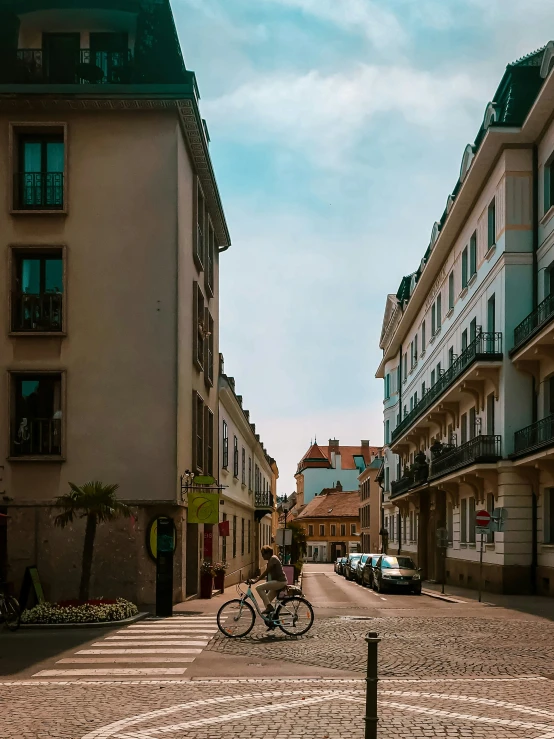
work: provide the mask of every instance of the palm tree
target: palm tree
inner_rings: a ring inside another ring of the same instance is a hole
[[[86,528],[82,559],[82,566],[78,600],[85,601],[89,599],[90,580],[97,524],[111,521],[122,515],[128,517],[132,514],[129,507],[117,499],[115,494],[120,485],[105,485],[98,481],[91,481],[80,487],[70,482],[70,491],[56,499],[55,507],[60,508],[64,511],[56,516],[54,523],[62,529],[73,522],[75,518],[86,518]]]

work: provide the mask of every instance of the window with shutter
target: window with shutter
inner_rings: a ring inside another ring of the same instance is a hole
[[[194,260],[199,271],[204,269],[205,246],[206,234],[206,218],[205,199],[200,184],[199,180],[197,180],[196,195],[196,232],[194,242],[195,246],[194,251]]]
[[[424,320],[421,326],[421,349],[422,353],[425,351],[426,347],[426,324]]]
[[[434,302],[431,309],[431,325],[432,335],[435,335],[436,331],[436,306]]]
[[[204,311],[204,323],[203,325],[206,332],[203,340],[204,348],[204,364],[203,362],[205,384],[209,387],[213,386],[214,378],[214,322],[207,306]]]
[[[215,232],[211,221],[208,217],[208,233],[206,245],[206,254],[205,283],[206,292],[210,297],[214,297],[214,272],[215,250]]]
[[[471,237],[470,242],[470,275],[471,277],[476,274],[477,270],[477,232],[475,231]]]
[[[461,268],[462,276],[461,274],[462,285],[462,289],[466,288],[468,284],[468,252],[467,247],[462,251],[461,264]]]
[[[442,303],[441,294],[439,293],[437,297],[436,304],[437,305],[436,312],[436,319],[437,331],[441,328],[442,314]]]
[[[205,330],[204,325],[205,321],[204,298],[198,282],[194,280],[193,287],[193,356],[196,367],[201,371],[204,369],[204,334]]]
[[[451,272],[449,276],[449,288],[448,292],[449,296],[449,310],[450,310],[454,308],[454,272]]]
[[[195,471],[203,472],[204,456],[204,402],[201,396],[195,391],[193,391],[193,416],[192,420],[193,432],[193,467]]]
[[[223,419],[222,429],[223,427],[223,442],[222,446],[223,450],[222,457],[222,464],[223,468],[228,469],[229,446],[228,427],[227,422]]]
[[[213,461],[214,455],[213,456],[214,419],[214,415],[210,409],[205,405],[204,414],[204,447],[205,455],[204,470],[205,474],[213,476]]]
[[[488,208],[488,249],[491,249],[496,243],[496,208],[495,197],[490,204]]]

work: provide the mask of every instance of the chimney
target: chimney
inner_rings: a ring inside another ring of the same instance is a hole
[[[221,374],[224,374],[224,356],[221,352],[219,355],[220,370]]]
[[[234,393],[235,391],[235,378],[233,377],[228,377],[228,382]]]
[[[364,447],[369,447],[369,440],[361,440],[361,446]]]
[[[243,398],[243,396],[241,395],[237,395],[237,399],[240,405],[242,406]]]
[[[338,447],[340,444],[339,440],[335,439],[329,439],[329,447]]]

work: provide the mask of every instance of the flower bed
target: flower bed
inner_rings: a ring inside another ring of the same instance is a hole
[[[22,612],[21,619],[22,624],[49,624],[82,623],[97,623],[123,620],[139,614],[136,605],[124,599],[115,600],[95,600],[80,604],[76,601],[68,601],[56,604],[50,603],[43,603]]]

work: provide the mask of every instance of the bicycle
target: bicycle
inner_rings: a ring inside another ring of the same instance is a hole
[[[241,597],[227,602],[219,610],[217,616],[217,624],[220,631],[228,638],[240,638],[248,635],[254,626],[257,613],[270,628],[278,627],[286,634],[292,636],[301,636],[308,632],[314,621],[314,615],[312,606],[297,587],[295,593],[290,586],[285,586],[278,595],[276,604],[272,613],[267,615],[262,613],[252,591],[251,586],[253,581],[248,580],[244,583],[248,586],[246,593],[241,590],[241,582],[237,586],[237,592]],[[247,601],[252,601],[253,606]]]
[[[16,598],[6,593],[5,587],[0,586],[0,621],[3,620],[10,631],[15,632],[19,628],[21,620],[21,613],[19,604]]]

